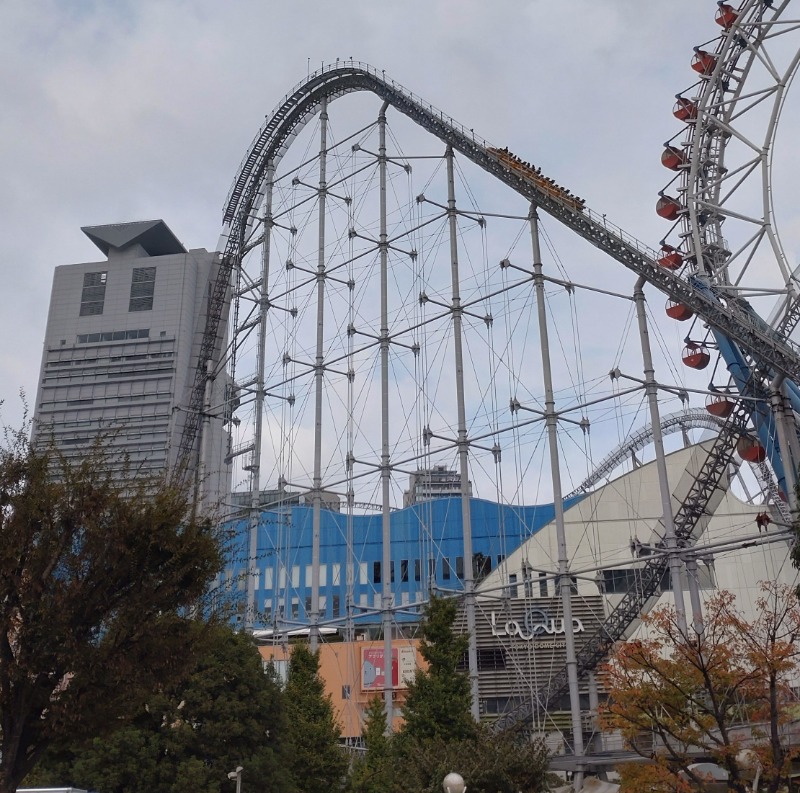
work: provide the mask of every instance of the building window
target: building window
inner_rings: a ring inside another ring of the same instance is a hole
[[[400,563],[400,567],[401,583],[407,583],[409,579],[408,578],[408,560],[403,559]]]
[[[390,581],[391,583],[395,583],[395,565],[394,561],[390,561]]]
[[[107,272],[84,273],[80,310],[80,316],[100,315],[103,313],[104,301],[107,277]]]
[[[547,574],[543,571],[539,571],[539,592],[541,597],[548,597],[548,587]]]
[[[153,306],[153,301],[156,271],[156,267],[133,268],[129,307],[129,312],[151,310]]]
[[[421,559],[415,559],[414,562],[415,581],[421,581]]]
[[[518,598],[517,575],[515,574],[509,574],[509,587],[508,589],[509,597],[514,598]]]
[[[533,597],[533,591],[532,570],[528,567],[523,567],[522,573],[523,577],[524,587],[524,597],[529,598]]]
[[[332,617],[336,618],[340,616],[340,595],[336,594],[333,594],[332,599]]]
[[[299,602],[297,598],[293,598],[291,605],[291,617],[294,621],[299,619]]]
[[[312,606],[312,600],[311,596],[306,596],[305,601],[305,611],[307,616],[311,616]]]
[[[434,558],[428,558],[428,578],[429,582],[435,581],[436,571],[436,564]]]
[[[449,559],[445,557],[446,558],[442,558],[442,580],[449,581],[451,577],[451,569]]]
[[[381,583],[381,562],[373,562],[373,583],[377,584]]]
[[[351,700],[351,689],[350,685],[342,685],[342,700]]]
[[[456,577],[461,580],[465,579],[464,578],[464,560],[462,556],[456,556]]]
[[[473,554],[473,576],[478,582],[484,578],[491,572],[492,566],[491,556],[486,556],[479,552]]]

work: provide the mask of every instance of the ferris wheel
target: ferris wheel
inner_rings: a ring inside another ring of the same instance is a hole
[[[782,142],[778,134],[787,94],[800,62],[796,41],[797,21],[791,18],[789,0],[777,3],[755,0],[738,6],[719,1],[714,21],[722,28],[718,38],[695,47],[691,65],[697,80],[677,95],[673,113],[683,127],[665,143],[660,162],[676,174],[659,194],[656,213],[673,223],[661,243],[660,265],[680,274],[697,288],[708,292],[745,322],[767,322],[774,337],[789,339],[800,318],[797,273],[779,232],[780,200],[789,205],[793,197],[783,173],[788,163],[775,158]],[[740,454],[749,462],[761,464],[767,455],[779,481],[783,500],[792,500],[798,456],[794,416],[800,405],[796,383],[791,379],[770,390],[770,374],[764,369],[761,377],[766,405],[757,406],[751,418],[751,433],[740,439]],[[703,370],[711,361],[709,342],[733,376],[730,384],[716,372],[709,387],[719,393],[708,400],[708,410],[721,418],[732,413],[735,395],[755,386],[748,380],[759,370],[755,361],[723,335],[692,324],[682,359],[687,366]],[[667,314],[678,321],[691,320],[693,312],[676,300],[667,305]],[[789,215],[790,245],[797,248]]]

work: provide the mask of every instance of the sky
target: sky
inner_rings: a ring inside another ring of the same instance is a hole
[[[479,134],[524,156],[638,238],[654,246],[666,230],[654,211],[656,195],[669,176],[659,163],[663,143],[680,129],[671,112],[675,94],[693,81],[692,48],[718,36],[713,0],[674,0],[667,4],[620,0],[496,0],[490,5],[482,0],[409,0],[402,2],[273,2],[269,0],[105,0],[31,0],[0,3],[0,230],[2,237],[3,302],[0,311],[0,396],[3,421],[17,425],[21,415],[20,390],[34,403],[53,270],[57,265],[101,258],[79,227],[162,217],[188,248],[217,248],[222,206],[239,163],[262,121],[290,88],[322,63],[351,58],[368,62]],[[623,277],[621,265],[608,262],[609,278]]]

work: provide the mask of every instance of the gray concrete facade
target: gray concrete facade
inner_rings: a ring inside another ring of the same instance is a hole
[[[127,462],[131,476],[153,477],[176,464],[178,442],[192,385],[205,321],[209,290],[216,276],[219,254],[200,249],[187,251],[161,220],[82,229],[108,257],[100,261],[59,266],[55,269],[34,418],[36,438],[52,437],[57,447],[70,458],[78,458],[99,433],[106,435],[112,465],[121,471]],[[230,473],[222,461],[228,444],[222,419],[211,419],[205,503],[216,503],[228,495]],[[211,412],[221,417],[225,375],[215,379]]]

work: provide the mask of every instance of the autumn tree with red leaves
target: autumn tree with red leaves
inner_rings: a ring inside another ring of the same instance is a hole
[[[619,731],[630,748],[656,765],[624,769],[622,791],[665,790],[686,793],[703,779],[687,768],[702,754],[729,772],[728,789],[737,793],[749,793],[754,772],[760,775],[759,791],[775,793],[787,784],[792,759],[799,754],[789,746],[787,729],[797,702],[790,685],[800,663],[800,606],[794,589],[773,583],[762,583],[754,620],[747,620],[736,608],[733,595],[720,591],[708,600],[703,633],[698,637],[690,626],[687,636],[680,630],[673,607],[659,608],[645,618],[649,638],[619,643],[603,670],[609,698],[603,710],[603,727]],[[641,787],[645,778],[653,785]]]

